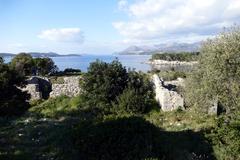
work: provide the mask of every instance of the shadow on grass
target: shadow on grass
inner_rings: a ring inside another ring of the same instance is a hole
[[[157,127],[140,117],[112,118],[104,121],[100,120],[88,120],[93,118],[90,116],[86,121],[86,111],[85,111],[77,117],[66,117],[58,119],[38,118],[28,115],[24,117],[0,123],[0,160],[44,160],[48,159],[61,160],[76,160],[80,159],[87,160],[139,160],[143,159],[180,160],[210,160],[215,159],[212,155],[212,150],[211,146],[205,138],[202,132],[185,131],[177,132],[167,132]],[[88,117],[91,114],[87,112]]]
[[[216,158],[212,154],[213,151],[211,146],[204,137],[202,132],[185,131],[179,132],[169,132],[162,130],[140,117],[129,117],[127,118],[123,118],[108,120],[104,122],[85,122],[80,124],[76,129],[75,134],[76,144],[80,153],[80,158],[86,160],[139,160],[144,159],[187,160],[211,160]]]
[[[0,126],[0,160],[35,160],[58,159],[78,159],[77,156],[78,156],[77,151],[74,147],[71,134],[73,126],[79,123],[80,120],[76,118],[68,118],[56,120],[52,119],[29,117],[24,117],[10,122],[2,123]]]

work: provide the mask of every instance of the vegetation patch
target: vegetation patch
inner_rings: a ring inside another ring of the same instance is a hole
[[[197,61],[200,54],[200,52],[174,52],[170,53],[172,52],[167,52],[165,53],[156,53],[152,55],[152,60],[159,60],[174,61],[188,61],[186,62],[193,61]]]

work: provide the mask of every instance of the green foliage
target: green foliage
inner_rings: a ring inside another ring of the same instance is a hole
[[[96,62],[91,63],[87,73],[83,77],[84,81],[81,85],[84,91],[82,95],[81,95],[84,102],[86,106],[93,108],[95,107],[107,112],[126,112],[141,113],[145,112],[151,105],[153,101],[152,85],[144,74],[133,71],[126,72],[126,70],[119,61],[115,60],[113,62],[109,63],[102,62],[97,60]]]
[[[60,97],[48,99],[48,100],[35,106],[30,109],[30,112],[34,113],[40,116],[46,117],[50,117],[54,118],[68,115],[77,114],[77,112],[79,108],[81,103],[79,98],[77,97],[71,98],[64,96],[60,96]]]
[[[71,74],[76,73],[81,73],[81,70],[80,69],[66,68],[64,71],[64,73],[73,73]]]
[[[23,53],[19,53],[21,54],[16,55],[12,60],[10,64],[11,67],[19,73],[24,76],[30,75],[32,74],[32,70],[34,65],[34,62],[32,56],[29,54]]]
[[[222,160],[240,160],[240,114],[239,112],[231,119],[224,117],[220,117],[218,121],[217,125],[213,130],[208,136],[210,140],[211,140],[214,147],[215,154],[217,159]]]
[[[4,60],[1,56],[0,58],[0,63],[1,65],[4,61]]]
[[[51,76],[50,79],[51,83],[54,84],[63,84],[64,82],[64,77],[58,76]]]
[[[146,96],[148,95],[146,94],[141,94],[137,91],[133,89],[125,89],[122,94],[118,97],[117,96],[117,100],[116,104],[113,105],[113,109],[117,111],[118,112],[138,113],[144,113],[149,110],[151,103],[148,101],[147,100],[151,98]]]
[[[51,58],[31,58],[33,57],[29,54],[25,53],[20,53],[13,58],[10,64],[10,66],[22,75],[25,76],[35,75],[36,73],[43,76],[46,75],[55,73],[58,69]]]
[[[160,127],[167,131],[172,131],[177,132],[185,130],[191,130],[195,131],[208,130],[212,128],[216,125],[216,121],[214,116],[211,116],[197,111],[196,109],[192,108],[188,108],[188,109],[181,111],[183,110],[178,110],[174,111],[166,112],[159,111],[159,109],[150,111],[148,114],[144,115],[145,119],[149,121],[156,126]]]
[[[198,69],[191,75],[188,81],[186,91],[187,103],[190,105],[194,105],[200,108],[208,108],[213,100],[217,100],[227,111],[227,113],[233,112],[240,109],[240,64],[240,27],[234,27],[227,30],[215,38],[207,41],[203,46],[201,50],[201,56],[200,56]]]
[[[144,74],[133,71],[129,71],[131,72],[128,72],[128,80],[127,89],[126,87],[122,94],[117,97],[116,102],[113,106],[113,110],[117,111],[118,112],[139,113],[145,113],[151,109],[153,105],[154,105],[152,84]]]
[[[7,116],[18,115],[24,112],[29,106],[26,100],[29,99],[29,95],[25,92],[22,92],[19,88],[18,90],[17,86],[22,86],[24,82],[24,78],[18,74],[19,73],[14,70],[10,69],[8,65],[4,64],[0,64],[0,116]]]
[[[156,73],[160,76],[158,77],[160,77],[165,81],[177,80],[175,79],[179,78],[186,78],[188,74],[189,73],[178,71],[160,71]]]
[[[91,107],[102,107],[106,109],[108,109],[104,106],[109,106],[111,102],[111,101],[115,100],[116,97],[121,94],[127,85],[127,83],[128,75],[126,70],[119,61],[115,60],[113,62],[109,63],[102,62],[98,60],[95,62],[91,63],[88,69],[88,71],[84,76],[84,83],[81,84],[84,91],[83,95],[87,101],[86,105],[90,106]]]
[[[152,55],[152,59],[155,60],[157,59],[169,61],[194,61],[198,60],[198,58],[200,53],[198,52],[181,52],[177,53],[173,52],[174,53],[165,52],[167,53],[157,53]]]
[[[47,75],[52,74],[56,72],[57,72],[58,69],[57,66],[56,66],[51,58],[35,58],[34,61],[34,68],[35,68],[37,73],[40,75]]]

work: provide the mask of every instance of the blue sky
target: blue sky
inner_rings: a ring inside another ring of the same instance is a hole
[[[123,49],[131,45],[149,45],[161,43],[180,42],[193,42],[203,40],[216,34],[224,27],[228,27],[235,23],[239,24],[240,18],[240,0],[204,0],[200,1],[194,0],[107,0],[0,0],[0,18],[1,22],[0,29],[0,52],[9,52],[16,53],[26,51],[32,51],[47,52],[51,51],[63,54],[72,53],[110,54]]]

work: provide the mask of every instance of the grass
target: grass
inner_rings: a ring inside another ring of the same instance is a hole
[[[188,74],[187,72],[177,71],[157,71],[158,76],[162,78],[164,81],[168,81],[175,80],[178,78],[186,78]]]
[[[146,119],[155,125],[162,128],[167,131],[175,131],[190,130],[197,131],[210,129],[216,125],[216,117],[196,112],[194,109],[188,109],[184,111],[179,110],[177,111],[167,112],[157,111],[153,111],[146,115],[145,116]]]
[[[202,160],[209,159],[214,159],[213,154],[220,159],[218,155],[225,154],[224,143],[219,148],[218,139],[212,144],[211,140],[216,137],[214,133],[209,134],[217,125],[217,118],[199,113],[192,109],[188,109],[183,111],[163,112],[156,108],[152,109],[149,113],[143,115],[125,114],[118,115],[110,114],[96,119],[97,114],[90,110],[81,106],[81,102],[79,97],[71,98],[62,96],[55,99],[51,99],[44,101],[32,102],[32,108],[26,114],[21,117],[9,118],[0,118],[0,160],[11,159],[11,160],[20,159],[26,160],[31,159],[54,159],[58,160],[65,159],[80,159],[82,153],[86,155],[92,152],[85,152],[84,148],[78,147],[85,147],[85,149],[93,149],[92,146],[99,148],[99,146],[106,147],[108,150],[95,151],[102,154],[123,153],[122,151],[115,151],[115,149],[119,149],[118,145],[124,150],[127,144],[123,143],[119,144],[115,147],[114,139],[120,142],[130,142],[133,147],[135,143],[142,142],[149,147],[152,145],[158,146],[160,150],[147,150],[151,156],[147,156],[143,153],[142,159],[198,159]],[[86,125],[79,128],[79,124],[84,123],[89,121],[93,122]],[[131,152],[132,155],[139,155],[137,150]],[[76,134],[76,126],[82,134]],[[81,146],[76,145],[76,140],[81,142]],[[147,128],[149,127],[152,128],[151,133]],[[158,157],[160,151],[163,156]],[[92,133],[90,138],[89,136],[90,131]],[[145,148],[141,143],[141,148]],[[140,153],[146,151],[143,149]],[[147,127],[142,129],[141,126]],[[116,155],[115,159],[119,158]],[[120,131],[113,131],[116,129]],[[220,138],[222,134],[219,134]]]

